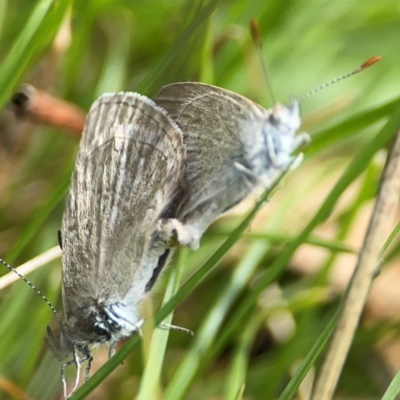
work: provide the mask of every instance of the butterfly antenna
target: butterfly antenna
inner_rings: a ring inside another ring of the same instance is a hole
[[[31,287],[31,289],[45,301],[50,308],[60,324],[62,326],[62,322],[60,316],[57,311],[51,303],[43,293],[38,289],[15,268],[13,267],[2,259],[0,257],[0,262],[8,268],[8,270],[16,274],[20,278],[27,284]]]
[[[254,18],[250,20],[250,24],[252,36],[257,52],[258,56],[262,69],[265,81],[266,81],[271,100],[272,100],[273,104],[276,104],[276,102],[271,82],[269,75],[269,73],[265,59],[262,49],[262,41],[258,23]]]
[[[165,323],[161,323],[157,326],[162,329],[172,330],[181,331],[185,333],[191,335],[189,336],[194,336],[194,332],[192,330],[182,327]]]
[[[298,101],[302,101],[310,97],[329,86],[340,81],[356,74],[362,71],[376,63],[381,60],[381,56],[374,56],[369,59],[360,66],[354,70],[341,76],[334,79],[326,83],[321,85],[305,94],[297,99]]]

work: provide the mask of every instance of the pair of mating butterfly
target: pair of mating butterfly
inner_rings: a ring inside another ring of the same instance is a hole
[[[61,241],[63,252],[63,298],[65,322],[54,334],[48,327],[48,342],[59,360],[63,360],[72,354],[73,359],[62,366],[62,381],[66,398],[65,367],[74,363],[78,370],[83,361],[88,361],[85,378],[88,379],[92,359],[90,345],[109,343],[111,357],[117,342],[140,330],[143,320],[139,314],[139,303],[150,290],[176,247],[185,246],[196,249],[205,230],[219,216],[247,197],[257,187],[267,188],[277,176],[293,162],[292,153],[309,135],[294,135],[300,126],[299,105],[295,99],[288,107],[278,104],[268,111],[239,95],[217,87],[198,83],[177,83],[163,87],[154,101],[135,93],[106,94],[96,100],[88,114],[80,145],[62,222]],[[380,57],[373,57],[356,70],[330,83],[354,74],[379,61]],[[79,383],[78,373],[73,392]]]
[[[108,342],[112,356],[117,341],[139,330],[143,322],[138,310],[139,303],[150,290],[176,247],[185,246],[196,249],[205,230],[219,216],[241,201],[258,186],[267,188],[278,174],[292,162],[291,153],[303,139],[304,135],[294,136],[300,125],[298,101],[293,101],[289,107],[278,105],[268,111],[245,98],[220,88],[198,83],[179,83],[164,87],[154,101],[135,93],[105,94],[95,101],[88,114],[78,153],[62,223],[61,238],[63,269],[63,299],[65,322],[57,333],[48,329],[48,341],[56,356],[62,360],[72,355],[73,359],[62,367],[73,364],[78,367],[87,359],[86,379],[89,375],[92,356],[89,346]]]

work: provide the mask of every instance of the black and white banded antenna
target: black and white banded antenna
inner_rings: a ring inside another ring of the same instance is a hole
[[[60,316],[55,308],[45,295],[34,285],[27,279],[15,268],[2,259],[0,257],[0,263],[1,263],[5,266],[6,266],[9,271],[14,273],[27,284],[28,284],[35,293],[45,301],[50,308],[57,319],[61,327],[62,321]]]
[[[268,68],[265,59],[262,48],[262,40],[258,23],[256,19],[252,18],[250,21],[250,25],[252,37],[256,48],[257,53],[262,69],[265,81],[266,81],[270,97],[273,104],[276,104],[276,100],[274,94],[272,86]]]
[[[366,61],[360,66],[354,70],[343,75],[333,79],[321,85],[299,97],[296,100],[300,102],[306,99],[307,99],[320,91],[336,83],[356,74],[364,70],[373,65],[381,60],[381,56],[373,56]]]

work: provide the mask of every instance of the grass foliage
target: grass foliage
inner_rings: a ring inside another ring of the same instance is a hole
[[[360,217],[375,197],[385,153],[400,121],[398,29],[398,4],[392,0],[315,1],[289,0],[283,2],[255,0],[211,1],[47,0],[0,1],[0,105],[3,109],[0,124],[0,255],[16,266],[55,245],[78,141],[56,129],[16,121],[9,113],[7,102],[20,83],[29,82],[87,109],[100,94],[109,91],[136,91],[151,97],[166,83],[192,80],[213,84],[242,94],[269,108],[271,102],[249,31],[250,17],[259,20],[265,55],[276,97],[282,103],[356,67],[373,55],[381,54],[383,61],[365,72],[335,85],[302,102],[303,125],[313,138],[301,166],[284,177],[272,192],[265,193],[258,203],[252,199],[210,227],[197,252],[181,251],[143,306],[143,314],[154,315],[156,325],[175,310],[173,324],[194,330],[194,338],[179,332],[151,328],[151,318],[141,341],[137,335],[129,340],[107,364],[107,350],[95,350],[94,376],[74,394],[73,399],[225,399],[282,399],[303,398],[300,387],[310,369],[315,372],[333,328],[340,300],[328,277],[343,253],[351,257],[345,266],[351,271],[365,228]],[[48,351],[44,339],[46,325],[54,323],[48,307],[21,281],[0,292],[0,399],[23,398],[18,389],[37,400],[60,398],[59,364]],[[339,398],[370,399],[383,399],[394,399],[399,389],[399,377],[393,375],[375,349],[378,342],[388,335],[399,337],[397,321],[378,319],[360,327],[337,389]],[[61,311],[60,281],[61,260],[57,260],[28,276]],[[388,263],[400,255],[396,237],[384,255]],[[350,241],[348,235],[360,226],[358,245]],[[67,375],[73,380],[74,370]]]

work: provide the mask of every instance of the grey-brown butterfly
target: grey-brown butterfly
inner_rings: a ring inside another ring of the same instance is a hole
[[[297,164],[301,159],[301,155],[295,160],[291,153],[301,145],[310,140],[307,133],[295,134],[301,125],[299,105],[299,100],[293,100],[288,106],[277,104],[267,110],[248,99],[230,91],[206,84],[189,82],[171,84],[162,88],[155,99],[156,103],[164,108],[181,129],[187,154],[185,163],[184,184],[185,191],[181,195],[180,203],[175,215],[190,233],[192,248],[196,248],[201,237],[209,225],[219,216],[247,197],[257,187],[267,189],[282,171]],[[299,99],[305,99],[330,85],[362,71],[380,60],[381,56],[374,56],[352,71],[328,82],[305,94]]]
[[[288,107],[278,104],[268,110],[242,96],[221,88],[200,83],[175,83],[162,88],[155,99],[156,103],[163,107],[182,130],[183,138],[187,153],[185,173],[186,191],[182,196],[181,203],[176,215],[193,237],[198,241],[211,223],[219,216],[244,199],[258,186],[267,188],[280,172],[293,162],[292,152],[308,138],[307,134],[294,135],[300,126],[299,105],[295,99]]]
[[[92,358],[90,346],[103,343],[109,343],[111,356],[118,340],[129,336],[141,328],[143,321],[138,312],[139,303],[154,284],[169,255],[169,248],[177,244],[191,246],[191,239],[176,219],[170,218],[174,213],[174,200],[184,173],[185,150],[181,131],[162,109],[146,97],[133,93],[105,94],[93,104],[87,118],[76,161],[62,222],[61,237],[62,251],[63,303],[66,320],[59,332],[52,332],[48,327],[48,341],[55,354],[61,361],[72,354],[72,360],[62,366],[62,378],[65,398],[67,397],[64,369],[73,363],[77,368],[76,381],[72,393],[78,385],[80,364],[88,359],[85,376],[88,380]]]

